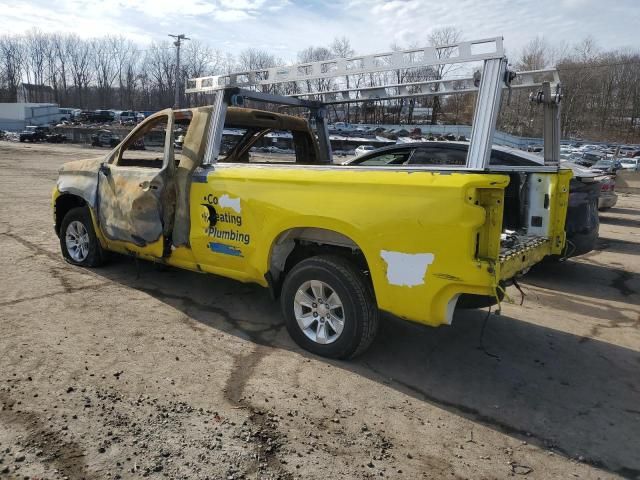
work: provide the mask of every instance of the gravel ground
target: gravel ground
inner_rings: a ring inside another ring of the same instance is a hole
[[[27,145],[0,141],[0,319],[0,478],[76,479],[155,478],[205,479],[450,478],[640,478],[640,196],[621,196],[617,207],[601,215],[601,239],[597,250],[581,258],[536,269],[521,282],[526,296],[522,307],[518,291],[508,290],[515,302],[503,305],[501,316],[491,315],[481,336],[486,311],[457,311],[452,327],[429,329],[386,318],[370,352],[352,362],[327,361],[300,350],[288,337],[277,309],[265,289],[116,256],[107,266],[92,271],[71,267],[62,260],[51,220],[50,196],[61,162],[94,156],[107,151],[62,145]]]

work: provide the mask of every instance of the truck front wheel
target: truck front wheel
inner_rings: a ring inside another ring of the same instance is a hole
[[[94,230],[93,224],[88,207],[76,207],[68,211],[62,221],[60,229],[60,241],[62,253],[66,261],[74,265],[89,267],[96,267],[102,264],[105,256]]]
[[[378,325],[378,310],[372,290],[364,275],[350,262],[338,256],[330,255],[322,255],[306,259],[295,265],[286,277],[282,287],[281,306],[288,332],[297,344],[308,351],[325,357],[342,359],[356,357],[368,348],[375,337]]]

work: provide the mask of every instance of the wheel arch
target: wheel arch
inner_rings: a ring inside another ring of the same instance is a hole
[[[72,208],[87,206],[88,204],[86,200],[77,194],[67,193],[63,193],[56,198],[54,205],[55,231],[58,236],[60,235],[60,227],[65,216]]]
[[[268,268],[266,276],[274,297],[278,296],[286,273],[296,264],[308,257],[325,253],[333,253],[347,258],[354,263],[364,272],[369,272],[369,265],[365,253],[359,244],[349,236],[343,233],[327,228],[306,226],[308,227],[292,227],[279,233],[271,244],[268,260]]]

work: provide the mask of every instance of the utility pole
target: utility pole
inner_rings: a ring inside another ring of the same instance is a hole
[[[175,87],[174,108],[179,109],[181,105],[180,90],[181,85],[180,72],[180,49],[182,40],[191,40],[183,34],[176,35],[170,34],[168,36],[175,38],[174,45],[176,48],[176,62],[175,83]]]

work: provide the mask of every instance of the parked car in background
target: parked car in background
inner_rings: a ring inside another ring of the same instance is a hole
[[[62,143],[67,140],[66,136],[62,134],[53,132],[46,126],[27,126],[24,131],[19,134],[19,142],[37,142]]]
[[[133,111],[122,111],[119,115],[119,121],[121,125],[130,125],[135,124],[139,121],[138,120],[137,112]]]
[[[626,158],[620,159],[620,164],[622,169],[627,170],[640,171],[640,157],[636,157],[632,158]]]
[[[74,112],[75,109],[71,108],[59,108],[59,112],[61,116],[60,121],[71,121],[73,120]]]
[[[606,175],[599,178],[600,192],[598,202],[598,208],[601,212],[609,209],[615,206],[617,202],[617,195],[615,192],[615,176],[611,175]]]
[[[599,151],[603,149],[604,148],[600,145],[590,144],[585,144],[580,147],[581,150],[585,152],[588,151]]]
[[[68,140],[67,139],[66,135],[60,133],[52,132],[48,134],[47,133],[45,140],[49,143],[63,143]]]
[[[370,145],[360,145],[355,149],[355,153],[357,156],[365,154],[374,150],[376,148]]]
[[[622,168],[621,161],[614,159],[601,159],[596,162],[591,168],[596,172],[609,173],[614,173]]]
[[[574,153],[575,149],[571,147],[564,145],[560,147],[560,155],[561,159],[565,160],[569,160]]]
[[[88,121],[92,122],[101,123],[108,123],[114,121],[114,113],[109,110],[96,110],[90,113]]]
[[[543,146],[541,145],[532,144],[527,146],[527,151],[530,152],[535,153],[539,153],[543,151]]]
[[[605,158],[605,154],[601,152],[593,150],[585,151],[576,158],[571,160],[575,163],[582,166],[590,167],[599,161]]]
[[[570,182],[569,203],[565,226],[568,241],[562,256],[567,257],[581,255],[593,250],[598,239],[599,227],[598,213],[599,203],[598,197],[602,187],[599,181],[600,175],[573,163],[563,162],[562,166],[572,170],[573,176]],[[367,154],[347,161],[342,165],[381,166],[414,165],[418,168],[439,165],[457,165],[464,166],[469,144],[458,142],[416,142],[405,144],[398,144],[377,149]],[[506,147],[493,146],[490,165],[527,166],[540,166],[540,157],[536,154]],[[523,186],[514,178],[505,191],[505,202],[520,202]],[[518,219],[509,217],[509,213],[505,212],[504,225],[517,224]]]
[[[50,133],[49,128],[44,126],[26,126],[24,130],[20,133],[19,140],[21,142],[31,142],[46,141],[46,135]]]
[[[355,128],[352,124],[344,122],[336,122],[335,124],[331,125],[329,125],[329,129],[330,131],[343,132],[349,132],[355,130]]]
[[[120,142],[120,138],[112,133],[110,130],[102,129],[95,134],[91,136],[91,145],[96,147],[100,147],[107,146],[110,148],[117,146]]]
[[[633,146],[621,146],[618,151],[618,156],[621,157],[634,157],[636,153],[637,151],[638,153],[638,148]]]
[[[88,122],[93,112],[92,112],[88,110],[81,110],[80,112],[75,115],[75,120],[79,122]]]

